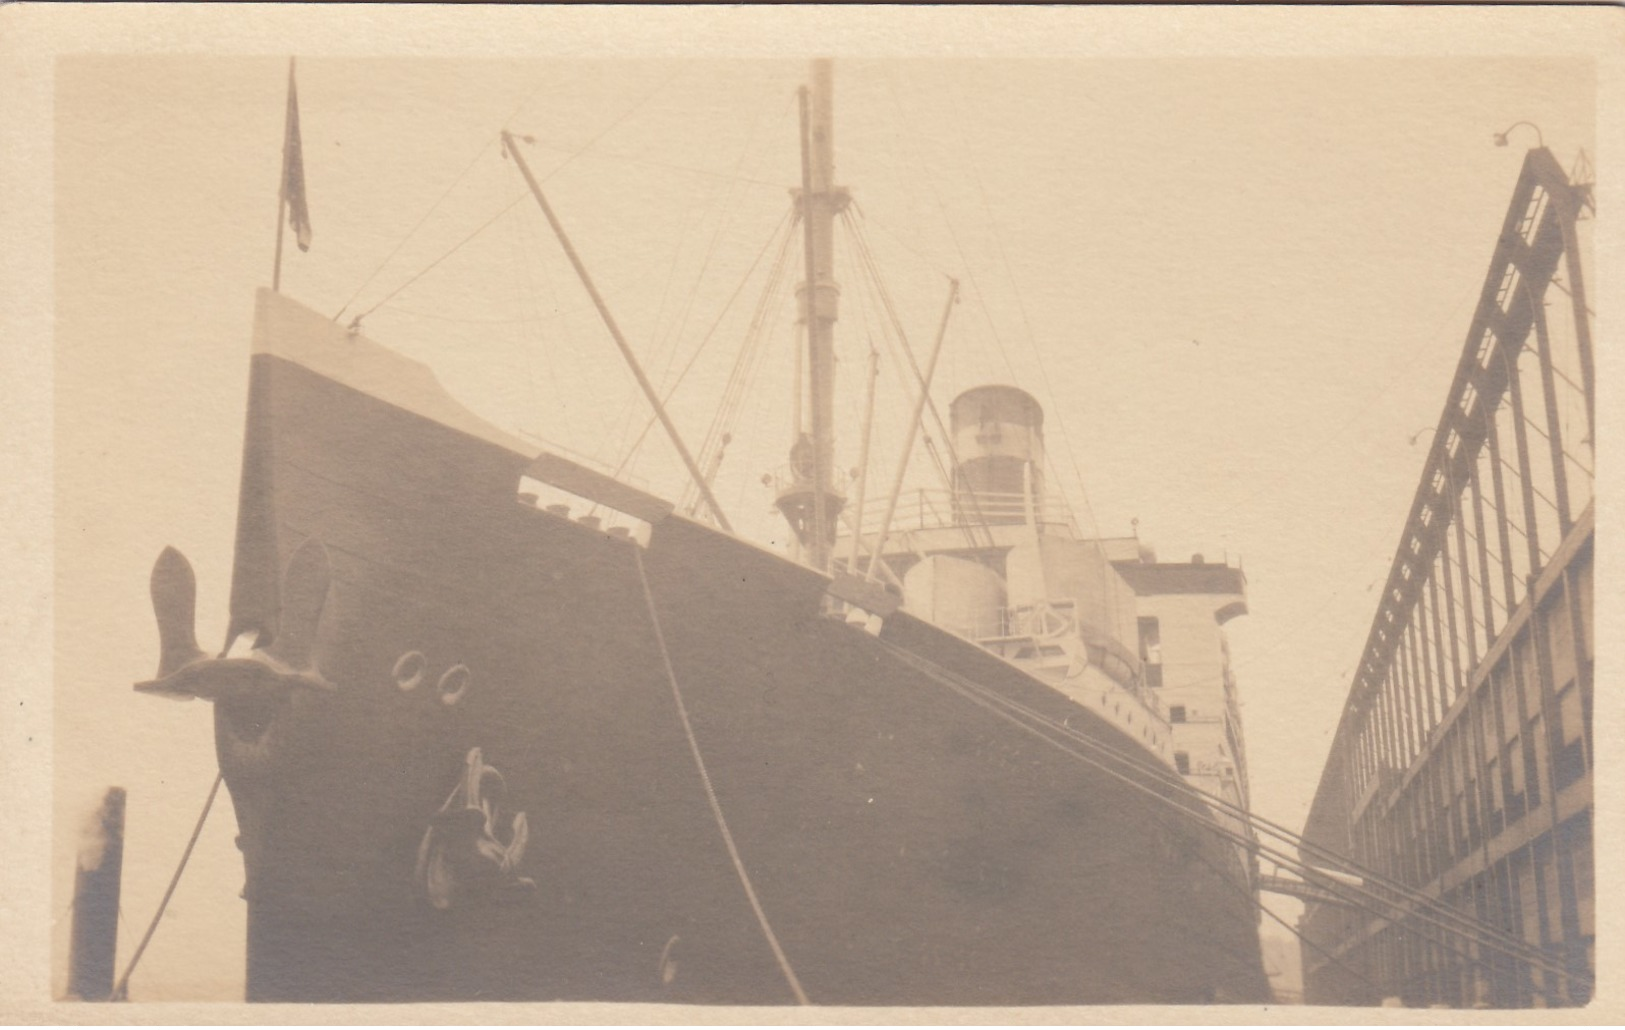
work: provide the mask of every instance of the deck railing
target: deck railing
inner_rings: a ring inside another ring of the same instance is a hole
[[[1020,493],[958,491],[919,488],[905,492],[899,497],[891,528],[894,532],[972,526],[1025,523],[1029,517],[1026,497]],[[1061,497],[1045,495],[1036,499],[1033,514],[1039,524],[1064,526],[1076,533],[1077,527],[1069,507]],[[861,516],[862,532],[866,534],[880,533],[889,498],[872,496],[866,499]]]

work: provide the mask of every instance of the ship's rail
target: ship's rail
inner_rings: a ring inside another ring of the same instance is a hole
[[[1137,680],[1123,681],[1100,666],[1101,650],[1074,638],[1074,644],[1086,649],[1090,667],[1079,669],[1075,650],[1053,639],[1006,638],[982,642],[983,646],[1041,679],[1050,682],[1077,703],[1094,712],[1165,762],[1172,764],[1173,739],[1168,715],[1156,694]]]
[[[1018,662],[1049,659],[1069,664],[1077,657],[1083,657],[1148,709],[1164,717],[1160,697],[1145,683],[1142,666],[1121,643],[1079,623],[1077,616],[1077,602],[1073,599],[1054,599],[1046,602],[993,609],[981,618],[956,630],[986,649]],[[1083,649],[1074,656],[1068,647]]]
[[[1236,767],[1232,762],[1221,760],[1203,760],[1192,763],[1190,775],[1212,776],[1221,779],[1236,779]]]
[[[1024,640],[1055,637],[1076,631],[1076,602],[1072,600],[1056,600],[1040,605],[1027,605],[986,609],[980,617],[963,621],[956,627],[956,632],[979,643],[1003,640]]]
[[[653,489],[648,479],[628,470],[624,466],[564,445],[556,441],[521,428],[513,428],[517,435],[543,448],[545,452],[561,457],[646,493],[651,493]]]
[[[1095,713],[1164,762],[1172,766],[1173,740],[1168,712],[1156,692],[1146,686],[1142,672],[1122,645],[1077,622],[1075,600],[1054,600],[1040,604],[990,610],[986,617],[973,623],[938,627],[967,640],[1043,681],[1052,684],[1072,700]],[[836,598],[833,614],[872,633],[878,632],[877,616],[846,599]],[[1204,774],[1219,774],[1219,768],[1206,763],[1198,770]]]
[[[891,527],[894,531],[956,528],[989,524],[1018,524],[1027,522],[1029,517],[1027,497],[1020,493],[956,491],[920,488],[904,492],[899,498]],[[1040,525],[1065,526],[1077,535],[1078,529],[1070,509],[1062,497],[1045,495],[1035,499],[1032,515]],[[860,516],[863,534],[875,534],[881,531],[889,498],[872,496],[866,499]]]

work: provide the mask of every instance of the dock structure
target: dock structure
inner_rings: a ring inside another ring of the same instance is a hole
[[[1310,1004],[1506,1007],[1583,1005],[1593,993],[1595,933],[1592,809],[1594,371],[1581,241],[1592,204],[1589,183],[1574,182],[1544,145],[1527,152],[1468,333],[1303,833],[1308,844],[1335,852],[1410,888],[1408,900],[1382,912],[1329,899],[1308,899],[1302,920],[1305,999]]]

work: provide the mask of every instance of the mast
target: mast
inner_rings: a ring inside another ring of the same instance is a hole
[[[956,279],[949,278],[950,287],[935,341],[920,383],[920,391],[915,403],[887,505],[865,575],[866,579],[873,580],[877,565],[881,562],[891,525],[901,496],[904,480],[924,409],[929,402],[931,383],[945,337],[953,307],[957,303],[959,283]],[[861,523],[857,532],[861,533]]]
[[[731,525],[713,492],[709,481],[692,456],[666,411],[662,400],[637,359],[541,189],[518,146],[514,135],[503,129],[501,136],[505,153],[513,157],[530,191],[546,218],[615,343],[678,453],[718,525],[725,531],[732,533]]]
[[[847,564],[848,570],[855,573],[859,563],[867,485],[879,356],[871,341],[866,368],[866,390],[864,423],[862,427],[855,504],[851,520],[852,537],[850,554]]]
[[[832,67],[829,59],[815,59],[811,65],[811,85],[800,90],[802,165],[802,183],[798,198],[803,224],[806,276],[798,291],[807,341],[807,385],[810,414],[810,439],[792,450],[792,485],[779,497],[779,505],[806,544],[809,564],[823,572],[829,570],[837,517],[845,499],[835,490],[833,454],[834,372],[833,326],[837,319],[839,288],[834,277],[834,221],[849,201],[847,190],[834,184]],[[810,449],[810,461],[798,461],[797,448]]]

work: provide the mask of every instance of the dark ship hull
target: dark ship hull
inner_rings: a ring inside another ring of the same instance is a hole
[[[944,684],[939,668],[1123,751],[1150,773],[1163,768],[1127,737],[1057,691],[968,642],[897,611],[875,635],[821,612],[829,578],[682,517],[630,490],[621,499],[653,522],[646,547],[521,501],[517,491],[535,456],[455,406],[424,370],[272,294],[263,293],[253,362],[232,608],[233,630],[293,640],[300,619],[312,626],[312,686],[282,683],[216,691],[218,752],[240,825],[249,911],[248,998],[267,1001],[570,1000],[775,1004],[806,998],[821,1004],[1033,1004],[1268,1000],[1242,854],[1213,831],[1207,810],[1176,811]],[[513,812],[524,811],[529,842],[508,869],[497,847],[478,853],[442,808],[474,750],[505,779],[500,811],[482,822],[506,844]],[[315,541],[324,557],[319,623],[293,572]],[[439,900],[424,875],[431,844],[443,845]],[[592,477],[556,460],[552,470]]]

